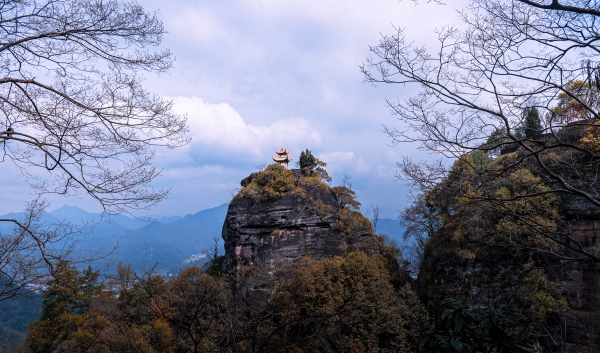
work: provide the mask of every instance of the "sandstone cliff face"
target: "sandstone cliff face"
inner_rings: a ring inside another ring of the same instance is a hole
[[[254,173],[240,182],[243,187],[230,203],[223,229],[222,236],[225,242],[225,252],[224,271],[236,270],[240,271],[260,263],[271,269],[277,266],[279,261],[293,261],[303,256],[307,256],[318,259],[335,256],[359,248],[367,252],[377,251],[379,242],[374,235],[370,222],[357,212],[342,208],[333,190],[314,175],[305,175],[301,170],[274,170],[268,169],[264,172]]]

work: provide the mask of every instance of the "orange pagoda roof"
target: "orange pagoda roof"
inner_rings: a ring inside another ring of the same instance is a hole
[[[283,147],[279,150],[275,150],[276,154],[281,155],[285,155],[289,154],[289,151],[284,149]]]
[[[286,157],[272,157],[272,158],[275,162],[282,163],[288,163],[293,160],[293,159],[294,158],[285,156]]]

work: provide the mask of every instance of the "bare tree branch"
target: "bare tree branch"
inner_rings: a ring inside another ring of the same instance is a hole
[[[148,209],[166,197],[169,190],[154,189],[152,182],[161,172],[153,165],[154,147],[174,148],[186,144],[187,123],[185,117],[172,113],[172,103],[144,90],[142,73],[147,72],[164,73],[172,66],[173,58],[168,50],[151,50],[160,45],[165,29],[155,13],[147,13],[138,3],[119,0],[96,1],[78,0],[0,0],[0,125],[1,163],[13,163],[36,197],[30,202],[24,219],[8,218],[0,221],[16,224],[13,234],[0,234],[0,277],[9,278],[0,294],[0,300],[5,299],[4,293],[15,293],[27,284],[52,272],[56,261],[82,259],[75,251],[73,235],[83,228],[65,224],[49,225],[40,221],[40,215],[46,205],[39,196],[46,194],[86,197],[96,200],[107,214],[127,213],[137,209]],[[91,253],[87,259],[103,255]]]

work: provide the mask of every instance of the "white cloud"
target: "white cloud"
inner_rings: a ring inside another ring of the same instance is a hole
[[[354,159],[354,152],[350,151],[342,152],[344,151],[336,151],[334,152],[326,153],[318,155],[318,158],[325,161],[333,167],[337,164],[341,164],[346,163]]]
[[[325,118],[329,121],[347,122],[350,115],[355,125],[363,125],[367,114],[370,120],[389,119],[388,110],[384,106],[383,85],[376,90],[361,84],[363,78],[358,67],[369,54],[368,46],[377,44],[381,34],[395,33],[392,24],[405,29],[407,34],[418,45],[434,42],[437,37],[432,29],[451,22],[459,16],[448,7],[426,2],[416,7],[413,1],[375,0],[333,0],[327,1],[311,0],[296,2],[281,0],[228,0],[209,2],[186,0],[161,1],[155,0],[141,0],[149,10],[160,8],[166,27],[170,32],[163,43],[178,56],[171,76],[153,81],[160,94],[171,96],[195,94],[210,102],[225,101],[242,111],[247,109],[260,110],[266,113],[256,119],[273,115],[286,116],[301,116],[311,121]]]
[[[354,152],[350,151],[336,151],[334,152],[319,154],[317,157],[327,163],[327,169],[332,172],[343,172],[353,174],[361,174],[371,172],[371,163],[367,161],[361,156],[356,156]]]
[[[244,158],[254,160],[264,159],[277,148],[284,147],[298,150],[307,146],[319,146],[322,142],[321,134],[310,126],[309,122],[303,118],[287,118],[277,120],[268,125],[254,125],[247,123],[243,117],[232,107],[227,103],[209,103],[198,97],[175,97],[173,99],[176,113],[187,114],[192,143],[182,150],[186,153],[196,153],[209,147],[210,153],[220,157],[226,154],[238,154],[231,156],[233,160]],[[227,164],[227,160],[223,160],[223,164]]]
[[[199,8],[189,8],[171,21],[170,22],[170,31],[181,36],[185,36],[195,44],[214,44],[224,40],[231,34],[219,21],[217,15],[206,6]]]

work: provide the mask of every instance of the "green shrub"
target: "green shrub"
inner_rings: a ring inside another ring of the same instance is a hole
[[[287,193],[300,191],[296,183],[296,179],[292,171],[286,169],[282,166],[278,164],[271,164],[264,171],[258,172],[250,184],[243,188],[236,196],[236,198],[242,198],[246,197],[256,199],[275,199],[283,197]]]
[[[356,232],[373,234],[373,228],[371,222],[359,212],[351,210],[347,208],[341,208],[339,215],[339,219],[336,224],[336,228],[340,231],[348,235]]]
[[[258,185],[262,195],[263,196],[269,199],[280,198],[286,193],[296,189],[295,180],[293,173],[282,166],[278,164],[271,164],[265,171],[260,173],[255,179],[255,181]]]

